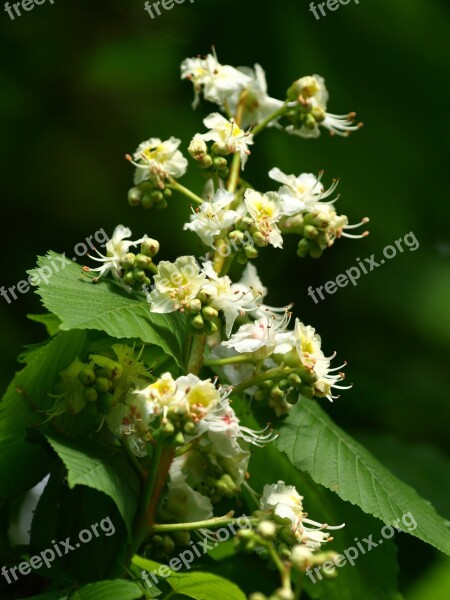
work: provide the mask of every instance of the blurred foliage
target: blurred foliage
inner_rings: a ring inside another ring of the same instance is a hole
[[[200,250],[194,235],[180,232],[190,207],[178,197],[179,211],[146,212],[129,208],[125,199],[133,171],[122,157],[149,136],[180,136],[185,147],[193,133],[202,129],[201,118],[215,107],[203,105],[197,112],[191,110],[192,89],[179,79],[179,64],[184,57],[208,52],[213,43],[222,62],[236,65],[261,63],[266,71],[271,95],[281,98],[290,82],[301,75],[317,73],[324,75],[331,95],[330,110],[336,114],[356,110],[366,126],[348,141],[323,135],[317,141],[305,141],[270,130],[263,135],[246,170],[246,177],[263,190],[271,187],[267,174],[276,155],[279,168],[288,173],[325,171],[325,183],[341,177],[339,209],[355,221],[366,215],[371,216],[371,236],[363,241],[342,240],[319,261],[295,258],[295,244],[286,244],[291,252],[266,251],[256,264],[271,293],[269,304],[297,303],[294,311],[323,334],[325,348],[349,360],[348,377],[355,387],[327,409],[338,423],[364,437],[382,431],[405,443],[429,444],[444,453],[450,450],[449,364],[450,334],[450,243],[446,189],[443,181],[448,159],[450,89],[445,85],[449,64],[449,5],[447,0],[364,0],[344,6],[317,22],[309,11],[307,0],[281,0],[276,3],[199,0],[178,5],[153,21],[144,10],[142,0],[57,1],[52,7],[48,2],[12,22],[3,12],[0,78],[1,159],[4,209],[2,286],[15,285],[35,262],[35,256],[51,249],[70,254],[76,244],[103,226],[109,233],[118,222],[129,226],[138,237],[146,232],[162,241],[161,257]],[[30,292],[9,305],[0,297],[0,325],[3,336],[1,385],[4,389],[17,365],[15,358],[24,344],[41,340],[40,325],[26,321],[25,314],[39,312],[38,298]],[[346,287],[316,306],[307,294],[308,286],[318,287],[354,265],[357,259],[381,254],[383,248],[413,230],[421,245],[415,253],[407,251],[361,279],[357,287]],[[433,551],[411,542],[401,547],[405,588],[431,562]],[[440,597],[412,591],[410,598],[448,598],[450,585],[439,565],[420,585],[434,578],[448,591]],[[403,477],[409,460],[426,475],[428,462],[406,449],[396,468]],[[429,497],[436,494],[439,472],[449,464],[446,456],[436,453]],[[200,188],[201,182],[194,165],[182,183]],[[389,452],[378,443],[380,458],[388,464]],[[392,454],[403,452],[393,443]],[[420,492],[427,496],[426,484]]]

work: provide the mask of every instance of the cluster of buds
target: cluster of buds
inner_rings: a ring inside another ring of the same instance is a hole
[[[128,287],[135,289],[140,289],[144,285],[149,286],[151,281],[148,275],[156,268],[152,260],[159,251],[159,241],[147,237],[141,244],[139,253],[126,252],[121,258],[119,263],[122,270],[121,277],[124,284]]]
[[[292,124],[285,129],[291,132],[306,137],[316,137],[320,134],[319,126],[325,127],[333,134],[348,136],[351,132],[360,128],[362,124],[353,124],[357,113],[350,113],[346,115],[334,115],[327,112],[328,93],[326,89],[324,79],[318,75],[302,77],[294,82],[287,91],[287,101],[290,108],[286,115]]]
[[[123,376],[123,368],[118,362],[107,357],[99,355],[91,355],[89,363],[83,366],[78,375],[79,380],[84,388],[83,396],[87,403],[86,410],[93,415],[100,413],[104,415],[108,415],[119,398],[116,393],[116,382]]]
[[[196,134],[192,140],[188,148],[188,151],[192,158],[197,161],[198,165],[204,170],[205,174],[208,178],[213,177],[217,174],[220,178],[225,179],[229,174],[228,160],[224,157],[230,154],[225,147],[216,142],[212,144],[211,149],[209,149],[204,139],[200,134]]]
[[[190,538],[189,531],[175,531],[170,533],[160,534],[155,534],[149,538],[145,549],[144,556],[160,562],[167,563],[173,555],[176,548],[189,546]]]
[[[167,208],[168,204],[167,200],[172,196],[172,190],[168,188],[161,181],[156,187],[151,181],[145,181],[131,188],[128,193],[128,201],[130,206],[133,207],[141,206],[147,210],[154,207],[157,209],[163,209]]]
[[[184,309],[186,313],[190,315],[190,325],[194,333],[202,335],[205,334],[210,335],[216,333],[220,326],[219,312],[211,305],[213,298],[210,290],[205,290],[201,289],[197,297],[187,302]]]
[[[311,398],[321,395],[319,391],[315,389],[314,384],[319,380],[313,369],[308,369],[304,367],[300,367],[294,372],[284,375],[282,374],[277,378],[266,380],[260,384],[259,388],[254,395],[254,399],[259,402],[264,401],[268,406],[272,408],[277,416],[281,416],[287,412],[292,404],[296,404],[299,394],[307,398]]]

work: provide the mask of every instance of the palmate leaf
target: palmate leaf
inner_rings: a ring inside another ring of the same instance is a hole
[[[130,537],[134,516],[136,511],[140,489],[140,485],[136,473],[120,449],[107,446],[102,446],[89,440],[66,438],[54,432],[45,436],[66,467],[69,487],[73,488],[77,485],[83,485],[104,493],[111,497],[115,503],[126,525]]]
[[[302,398],[298,404],[294,407],[281,427],[277,445],[297,468],[308,473],[313,480],[336,492],[342,499],[358,506],[365,512],[374,516],[389,524],[399,521],[398,527],[403,530],[434,546],[446,554],[450,554],[450,533],[447,522],[437,513],[430,503],[419,496],[415,490],[398,479],[384,467],[364,448],[335,424],[324,412],[316,402]],[[402,523],[402,517],[410,512],[417,523],[416,529],[409,528]]]
[[[175,572],[166,567],[170,574],[164,579],[176,593],[198,600],[245,600],[245,595],[235,584],[228,580],[210,573],[196,571],[186,572]],[[133,564],[139,568],[145,570],[149,573],[155,572],[155,577],[159,578],[156,572],[161,564],[138,556],[133,557]],[[164,580],[160,576],[159,580]]]
[[[28,272],[40,282],[37,291],[41,298],[44,306],[61,320],[60,330],[79,329],[91,329],[100,330],[115,338],[135,338],[160,347],[164,352],[174,357],[181,367],[183,362],[183,348],[185,343],[187,320],[180,313],[162,314],[151,313],[147,301],[129,294],[125,291],[104,281],[94,284],[83,273],[79,265],[69,261],[65,266],[60,254],[49,252],[46,257],[38,257],[38,267]],[[43,279],[42,274],[46,275],[47,284]]]

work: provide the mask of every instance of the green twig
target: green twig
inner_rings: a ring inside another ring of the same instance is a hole
[[[287,104],[283,104],[283,106],[276,110],[257,125],[255,126],[251,132],[253,136],[258,134],[272,121],[284,115],[288,110]]]
[[[179,192],[191,200],[198,204],[202,204],[204,200],[187,188],[172,178],[169,179],[170,183],[165,185],[167,186],[165,187],[175,190]]]

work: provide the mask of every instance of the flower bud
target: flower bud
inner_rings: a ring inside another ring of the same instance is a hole
[[[146,274],[144,270],[137,267],[136,266],[133,270],[133,274],[136,281],[140,282],[144,282],[146,277]]]
[[[198,298],[191,300],[186,303],[185,308],[186,312],[190,314],[197,314],[201,311],[202,307],[201,301]]]
[[[209,335],[211,335],[217,332],[218,328],[218,326],[212,321],[207,321],[205,324],[206,333]]]
[[[112,385],[111,381],[105,377],[98,377],[96,381],[95,386],[97,391],[100,392],[107,392],[111,389]]]
[[[141,204],[142,202],[142,207],[146,210],[147,210],[153,207],[153,201],[150,195],[148,194],[143,194]]]
[[[164,199],[163,193],[160,191],[159,191],[156,190],[151,193],[151,198],[154,203],[158,203],[163,201]]]
[[[207,306],[203,308],[201,312],[202,316],[205,320],[210,321],[216,318],[219,314],[217,310],[210,306]]]
[[[286,588],[279,588],[275,593],[275,598],[278,600],[295,600],[295,596],[291,589],[290,590]]]
[[[268,245],[266,237],[261,233],[261,232],[257,231],[252,235],[252,238],[256,246],[261,247],[265,247]]]
[[[192,158],[199,161],[203,160],[208,151],[207,144],[197,133],[191,141],[188,147],[188,151]]]
[[[277,531],[277,527],[273,521],[269,521],[265,520],[259,523],[257,527],[257,531],[259,535],[264,538],[270,538],[274,537]]]
[[[198,313],[191,321],[191,326],[196,329],[198,330],[202,330],[203,329],[205,324],[203,319],[201,315],[199,314]]]
[[[239,245],[243,243],[245,237],[242,231],[236,230],[229,232],[228,238],[232,241]]]
[[[146,255],[152,258],[158,254],[160,247],[160,245],[158,241],[150,238],[147,238],[142,242],[141,247],[141,253]]]
[[[96,390],[92,387],[89,387],[84,390],[84,395],[83,393],[84,399],[88,402],[96,402],[98,398],[98,394]]]
[[[152,259],[148,256],[144,254],[141,253],[136,256],[136,264],[139,268],[144,269],[149,269],[152,264]]]
[[[184,424],[183,428],[183,432],[187,435],[191,436],[195,435],[197,431],[197,427],[195,423],[191,421],[189,421]]]
[[[175,548],[175,544],[173,540],[170,536],[166,535],[163,538],[163,543],[162,545],[164,550],[167,554],[171,554],[173,552]]]
[[[190,541],[190,533],[187,531],[173,531],[171,535],[174,541],[177,545],[184,546],[188,546]]]
[[[224,155],[222,156],[229,154],[229,151],[226,145],[226,144],[221,143],[217,142],[214,142],[213,146],[212,144],[211,152],[216,155]]]
[[[181,446],[185,444],[185,439],[183,434],[180,430],[175,436],[173,441],[175,446]]]
[[[93,369],[91,367],[85,366],[80,372],[78,376],[80,381],[84,386],[88,386],[93,384],[96,380],[96,376]]]
[[[137,187],[132,187],[128,192],[128,202],[130,206],[135,207],[140,205],[141,204],[142,196],[141,190]]]
[[[257,258],[259,254],[257,249],[254,246],[248,245],[244,247],[245,256],[246,255],[248,259],[252,259]]]
[[[124,283],[129,286],[133,286],[135,282],[133,271],[128,271],[122,278]]]
[[[213,159],[213,164],[215,168],[219,170],[221,169],[225,169],[227,166],[227,160],[223,157],[217,157]]]
[[[215,287],[211,285],[207,285],[202,288],[198,294],[197,297],[201,302],[203,304],[207,304],[209,303],[217,297],[217,290]]]
[[[304,237],[309,238],[307,239],[312,239],[316,238],[319,234],[318,230],[312,225],[305,225],[303,233]]]
[[[304,571],[308,566],[312,565],[314,557],[311,551],[305,546],[301,544],[297,544],[292,548],[291,555],[291,561],[293,565],[297,570]]]

